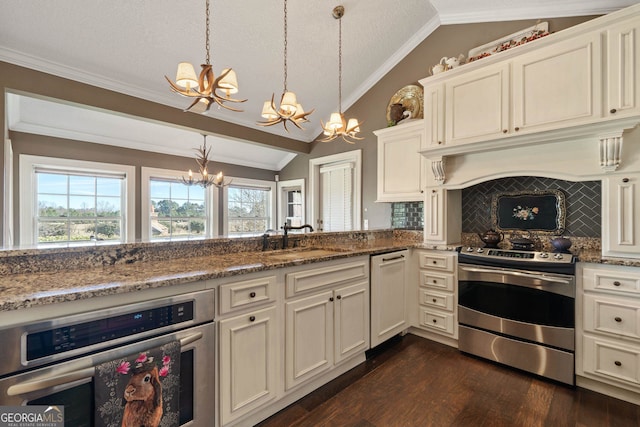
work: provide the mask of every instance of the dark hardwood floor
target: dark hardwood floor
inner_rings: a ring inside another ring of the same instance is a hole
[[[374,427],[453,426],[597,426],[640,426],[640,406],[635,405],[580,388],[575,388],[539,378],[522,372],[461,353],[456,349],[411,335],[395,339],[372,351],[366,362],[260,423],[259,427],[306,426]]]

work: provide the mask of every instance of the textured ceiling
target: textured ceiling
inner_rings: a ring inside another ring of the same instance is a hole
[[[164,75],[174,78],[176,63],[189,60],[197,67],[205,60],[204,0],[55,0],[8,0],[0,3],[0,60],[180,108],[186,107],[190,101],[170,93]],[[343,110],[345,110],[442,23],[457,23],[584,15],[607,13],[638,2],[634,0],[411,0],[392,2],[384,0],[348,0],[333,3],[317,0],[288,2],[288,88],[296,92],[305,109],[316,109],[304,132],[294,129],[287,133],[279,126],[259,129],[307,142],[316,138],[321,131],[320,120],[326,121],[337,105],[337,64],[338,24],[331,14],[334,5],[343,4],[346,11],[343,21]],[[283,88],[283,1],[257,0],[211,0],[211,60],[215,73],[226,67],[233,67],[238,75],[240,90],[236,97],[249,99],[242,106],[244,113],[232,113],[217,108],[208,113],[213,117],[256,129],[263,102],[274,94],[278,99]]]

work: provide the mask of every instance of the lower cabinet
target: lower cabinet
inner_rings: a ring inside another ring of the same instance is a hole
[[[407,294],[408,286],[408,274],[409,250],[404,250],[371,257],[371,346],[374,347],[408,328]]]
[[[640,268],[597,264],[580,264],[578,270],[578,277],[581,284],[578,288],[576,307],[577,317],[576,326],[577,330],[576,363],[577,384],[597,391],[640,404]],[[580,378],[591,380],[584,385]]]
[[[438,336],[442,336],[446,340],[445,343],[450,344],[458,338],[457,315],[457,299],[456,278],[457,254],[448,252],[431,250],[417,250],[416,254],[418,258],[419,269],[418,306],[418,327],[435,335],[433,339],[439,341]]]
[[[363,352],[369,348],[369,288],[368,265],[366,261],[355,262],[288,273],[286,278],[287,286],[287,298],[285,304],[285,390],[289,390],[304,383],[354,355]],[[345,280],[340,280],[341,275]]]

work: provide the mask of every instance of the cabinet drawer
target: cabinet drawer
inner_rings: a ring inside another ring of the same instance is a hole
[[[220,285],[220,313],[224,314],[237,309],[254,306],[266,302],[275,300],[276,290],[276,276],[267,276],[243,281],[224,284]]]
[[[636,295],[640,295],[640,273],[634,273],[630,271],[614,269],[600,269],[586,267],[583,271],[583,286],[585,290],[594,290],[613,291]]]
[[[420,325],[423,327],[434,330],[441,333],[445,333],[453,336],[455,331],[454,314],[441,312],[435,310],[431,310],[420,307]]]
[[[640,347],[625,345],[621,345],[615,342],[597,339],[591,336],[585,335],[584,340],[584,353],[583,368],[585,372],[602,377],[632,384],[636,386],[640,385],[639,369],[640,365]]]
[[[359,280],[368,279],[369,262],[361,261],[316,268],[311,268],[307,270],[299,271],[286,274],[286,296],[289,297],[309,291],[327,286]]]
[[[611,334],[618,336],[622,335],[631,338],[640,339],[640,301],[637,302],[623,299],[607,298],[591,295],[584,295],[584,327],[585,331],[597,332]]]
[[[454,296],[451,294],[443,293],[423,288],[420,288],[420,304],[423,305],[444,310],[451,312],[453,311],[454,303]]]
[[[453,292],[455,283],[454,275],[450,274],[438,273],[430,271],[420,270],[420,286],[436,289],[444,291],[448,291]]]
[[[419,252],[419,264],[421,268],[436,269],[449,272],[453,272],[455,265],[454,266],[455,257],[448,255],[440,254],[429,252]]]

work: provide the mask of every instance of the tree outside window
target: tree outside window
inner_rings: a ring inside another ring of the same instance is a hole
[[[205,196],[205,188],[195,185],[189,186],[179,182],[170,180],[150,178],[150,197],[151,201],[150,214],[150,240],[159,240],[203,238],[207,235],[207,220]]]
[[[228,234],[237,236],[242,235],[250,235],[263,232],[270,227],[271,219],[271,198],[272,190],[268,188],[257,188],[234,186],[230,185],[227,194],[228,200],[227,208]]]

